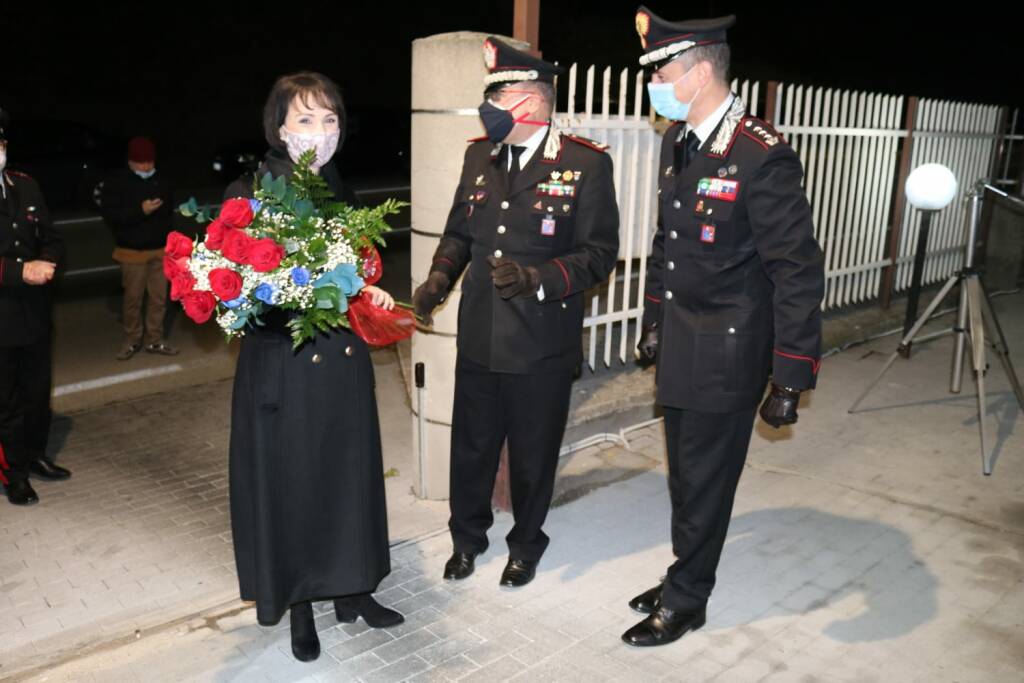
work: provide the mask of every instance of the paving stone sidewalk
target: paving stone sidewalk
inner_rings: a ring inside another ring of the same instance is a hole
[[[1024,665],[1024,422],[998,366],[989,371],[989,425],[999,457],[993,477],[981,476],[973,394],[948,395],[949,337],[916,348],[913,360],[897,364],[858,415],[846,409],[896,344],[890,337],[827,359],[819,388],[803,403],[797,428],[774,431],[757,426],[705,628],[668,647],[637,651],[622,644],[618,635],[638,619],[625,604],[632,595],[654,584],[671,560],[663,442],[658,424],[629,434],[629,446],[594,446],[607,470],[607,485],[552,510],[546,529],[553,540],[534,583],[519,591],[498,589],[510,516],[499,515],[476,574],[465,582],[445,583],[439,573],[451,547],[445,533],[413,537],[393,549],[394,572],[382,584],[381,600],[406,613],[407,623],[387,631],[337,623],[326,602],[318,606],[318,627],[325,654],[314,664],[301,664],[290,656],[287,623],[270,630],[256,626],[252,607],[229,599],[178,623],[171,620],[92,652],[68,653],[64,660],[11,678],[40,681],[708,681],[1020,681]],[[223,477],[187,483],[155,473],[139,499],[111,500],[65,489],[73,511],[27,537],[0,512],[0,534],[11,551],[0,589],[0,626],[20,643],[0,653],[5,664],[21,660],[47,642],[39,634],[68,613],[88,620],[90,607],[77,608],[71,576],[102,595],[135,604],[200,593],[207,575],[234,590],[225,536],[214,515],[192,521],[187,510],[167,519],[148,505],[203,505],[223,487]],[[111,480],[118,496],[141,494],[135,483],[147,472],[147,459],[116,450],[96,486]],[[203,423],[200,406],[168,406],[166,425],[129,436],[148,441],[157,460],[163,442],[179,434],[182,411]],[[123,519],[150,521],[160,542],[126,528],[90,532],[94,507],[107,504]],[[995,301],[1011,344],[1024,337],[1024,295]],[[200,429],[188,457],[175,452],[185,469],[217,455]],[[140,549],[168,557],[136,567],[121,559]],[[172,565],[184,550],[206,553],[208,565]],[[80,548],[87,557],[66,567],[52,557],[63,549]],[[153,572],[126,585],[116,584],[116,575]],[[637,466],[637,457],[657,466],[648,472]],[[100,451],[111,435],[85,447]],[[36,609],[13,618],[14,608]],[[54,500],[61,487],[43,489]]]

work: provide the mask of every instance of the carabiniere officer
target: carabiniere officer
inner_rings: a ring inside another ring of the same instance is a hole
[[[509,559],[500,581],[504,587],[520,587],[530,582],[549,540],[542,528],[552,497],[557,461],[568,414],[571,384],[582,359],[583,292],[606,279],[617,259],[619,219],[613,184],[612,162],[604,145],[559,131],[550,120],[555,104],[554,78],[562,69],[490,37],[484,42],[485,102],[478,108],[487,136],[470,141],[454,201],[426,282],[417,289],[413,299],[417,313],[427,321],[464,271],[458,321],[456,374],[451,449],[450,529],[455,550],[443,572],[448,580],[464,579],[474,571],[474,559],[488,547],[487,532],[492,523],[491,497],[502,444],[507,436],[514,526],[507,536]]]
[[[46,454],[51,415],[50,404],[51,382],[51,282],[64,251],[64,242],[54,227],[38,184],[29,176],[6,168],[10,117],[0,108],[0,480],[12,505],[28,505],[38,502],[38,496],[29,482],[29,475],[48,480],[61,480],[70,477],[70,471],[56,465]]]
[[[729,90],[729,50],[725,32],[736,22],[734,17],[668,23],[641,6],[634,19],[644,53],[639,63],[654,70],[648,89],[653,109],[674,123],[664,135],[660,158],[658,223],[648,267],[640,356],[657,362],[657,402],[663,407],[669,469],[674,562],[661,583],[630,601],[631,607],[649,616],[622,635],[633,646],[663,645],[702,625],[726,535],[736,489],[745,462],[757,406],[771,376],[771,389],[760,410],[763,421],[775,427],[796,422],[800,392],[814,388],[820,363],[821,314],[824,280],[822,252],[814,237],[811,211],[802,184],[803,170],[797,155],[768,122],[749,115],[742,100]]]

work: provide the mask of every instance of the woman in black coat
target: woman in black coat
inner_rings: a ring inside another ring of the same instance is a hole
[[[372,628],[401,624],[403,616],[378,604],[371,595],[390,570],[383,468],[373,369],[366,343],[346,328],[340,328],[293,348],[285,312],[275,309],[263,317],[265,326],[245,329],[233,390],[230,450],[230,496],[233,539],[242,600],[255,601],[260,624],[274,625],[290,607],[292,650],[297,659],[308,661],[318,658],[320,650],[310,600],[333,599],[338,620],[353,623],[360,615]],[[355,203],[354,195],[343,184],[331,160],[343,132],[345,110],[336,84],[320,74],[305,72],[282,77],[273,86],[264,110],[264,131],[271,149],[256,176],[291,176],[295,160],[307,149],[317,149],[317,167],[338,200]],[[252,180],[238,180],[227,189],[226,198],[253,196]],[[375,304],[391,309],[394,300],[382,289],[365,287]]]

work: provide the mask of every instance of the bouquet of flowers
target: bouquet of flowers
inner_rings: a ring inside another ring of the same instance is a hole
[[[373,345],[387,345],[412,335],[416,317],[406,308],[382,309],[360,294],[363,287],[379,281],[383,269],[376,245],[384,245],[382,234],[389,228],[384,217],[395,213],[406,204],[391,199],[376,207],[357,209],[335,201],[324,179],[309,168],[316,152],[312,149],[301,156],[291,177],[273,179],[268,172],[259,182],[252,199],[241,198],[225,200],[217,214],[199,207],[194,198],[179,207],[179,212],[208,225],[204,242],[195,241],[178,231],[168,234],[164,260],[164,274],[171,284],[171,299],[182,303],[186,315],[201,325],[213,316],[229,338],[244,335],[247,325],[263,325],[259,315],[274,307],[290,312],[288,325],[295,348],[320,333],[345,326]]]

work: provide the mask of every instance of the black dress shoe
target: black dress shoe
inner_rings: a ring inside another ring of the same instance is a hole
[[[56,465],[53,461],[46,458],[39,458],[31,462],[29,466],[31,474],[41,479],[51,481],[65,480],[71,477],[71,472],[67,469]]]
[[[474,572],[476,555],[472,553],[466,553],[454,552],[445,565],[443,578],[446,580],[461,580],[467,578]]]
[[[334,603],[336,615],[339,622],[354,623],[358,617],[362,617],[368,626],[375,628],[385,628],[395,626],[405,621],[403,614],[380,605],[369,592],[335,599]]]
[[[38,496],[27,479],[11,480],[5,487],[7,497],[10,503],[23,506],[35,504],[39,502]]]
[[[652,614],[660,607],[662,590],[662,583],[638,595],[629,601],[629,606],[634,610],[643,614]]]
[[[504,587],[517,588],[524,586],[531,582],[535,576],[538,561],[511,559],[509,560],[501,576],[500,585]]]
[[[293,654],[297,660],[305,662],[316,660],[320,655],[321,649],[314,622],[311,602],[302,602],[291,606],[290,610],[291,640]]]
[[[655,646],[667,644],[679,639],[686,633],[700,628],[706,623],[706,613],[704,609],[698,612],[684,612],[671,610],[662,606],[646,618],[625,632],[622,636],[622,640],[630,645],[640,647]]]

